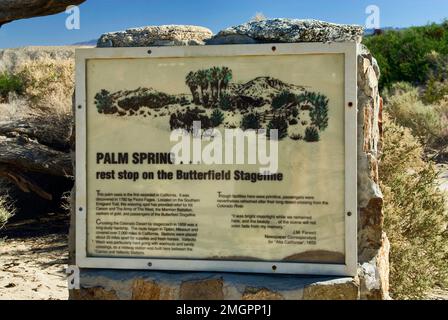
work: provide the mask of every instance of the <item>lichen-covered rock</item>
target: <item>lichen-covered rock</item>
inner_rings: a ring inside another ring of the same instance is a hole
[[[171,25],[164,25],[160,26],[150,26],[130,29],[123,31],[107,33],[102,35],[98,41],[97,47],[136,47],[159,46],[174,46],[197,45],[203,45],[205,40],[211,38],[213,34],[209,29],[203,27],[197,26]]]
[[[72,300],[119,300],[118,296],[114,290],[106,290],[105,288],[99,287],[94,287],[90,288],[83,288],[79,290],[73,290],[72,295]]]
[[[224,300],[223,285],[223,279],[205,279],[207,280],[187,281],[182,283],[180,287],[180,300]]]
[[[142,279],[137,279],[133,282],[132,289],[132,300],[174,300],[174,295],[173,290],[169,286],[165,286],[154,281],[146,281]]]
[[[221,31],[211,39],[207,41],[207,44],[253,43],[282,42],[287,43],[310,42],[341,42],[345,41],[356,42],[360,42],[363,34],[363,27],[355,25],[344,25],[331,23],[315,20],[306,20],[277,18],[273,19],[258,21],[253,21],[240,25],[228,28]]]
[[[78,5],[84,2],[86,0],[0,0],[0,26],[5,23],[20,19],[53,14],[61,12],[65,10],[70,5]]]
[[[341,279],[334,280],[323,282],[318,282],[313,284],[309,286],[304,289],[303,300],[355,300],[359,299],[359,285],[355,279],[351,278],[343,278]]]
[[[283,300],[285,299],[282,294],[273,291],[265,288],[252,288],[248,287],[245,291],[242,296],[242,300]]]

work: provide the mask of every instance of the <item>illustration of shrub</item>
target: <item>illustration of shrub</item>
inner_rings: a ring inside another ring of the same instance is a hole
[[[224,115],[220,110],[216,109],[212,112],[210,119],[212,127],[217,127],[223,123],[224,121]]]
[[[307,127],[305,131],[305,135],[304,140],[308,142],[316,142],[320,141],[320,137],[318,128],[311,126],[312,127]]]
[[[146,92],[141,94],[134,96],[129,97],[119,101],[118,104],[119,107],[125,110],[137,110],[142,107],[147,107],[153,109],[159,109],[171,104],[175,104],[177,101],[176,97],[162,92]]]
[[[99,113],[102,113],[107,114],[112,108],[114,102],[112,97],[109,91],[103,89],[98,93],[96,94],[94,98],[94,102],[96,106]]]
[[[298,124],[298,120],[294,118],[289,121],[289,125],[297,125]]]
[[[294,134],[290,135],[290,138],[293,140],[298,141],[303,140],[303,136],[300,134]]]
[[[241,126],[242,130],[257,130],[261,128],[260,120],[260,116],[258,113],[254,112],[255,113],[249,113],[245,115],[244,116],[242,120]]]
[[[201,122],[201,129],[207,129],[212,128],[212,124],[211,120],[207,115],[201,114],[199,109],[195,109],[191,110],[187,110],[185,113],[179,112],[171,115],[169,121],[171,130],[178,129],[183,129],[191,132],[193,130],[193,126],[194,122]]]
[[[328,126],[328,109],[329,99],[324,95],[319,93],[313,92],[308,92],[308,91],[301,94],[297,98],[302,110],[309,110],[311,119],[312,120],[312,124],[319,128],[319,130],[324,131]]]
[[[219,105],[219,106],[222,110],[227,111],[232,109],[232,102],[231,97],[230,95],[226,93],[222,93],[220,98]]]
[[[284,139],[284,138],[288,136],[288,123],[284,117],[274,117],[269,123],[267,127],[267,137],[271,139],[271,130],[275,130],[276,129],[278,133],[278,140]]]
[[[182,96],[179,100],[178,103],[182,106],[186,106],[190,104],[190,103],[186,97]]]
[[[313,103],[314,107],[310,112],[310,116],[313,124],[319,128],[319,130],[324,131],[328,126],[329,119],[328,116],[328,109],[329,99],[324,96],[318,93]]]
[[[293,109],[292,107],[292,115],[295,119],[296,118],[299,116],[299,111],[298,107],[294,107]]]
[[[283,108],[289,108],[297,104],[297,96],[289,91],[283,91],[272,99],[272,108],[277,110]]]

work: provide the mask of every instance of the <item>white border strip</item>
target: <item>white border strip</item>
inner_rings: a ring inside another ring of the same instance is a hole
[[[83,268],[162,270],[187,271],[235,272],[252,273],[351,276],[355,276],[357,269],[357,61],[358,45],[354,43],[300,43],[293,44],[220,45],[212,46],[132,48],[111,48],[77,49],[76,54],[76,213],[76,261],[78,266]],[[280,262],[193,260],[135,258],[96,258],[87,256],[87,220],[86,149],[87,143],[86,126],[87,122],[86,115],[86,87],[86,60],[91,59],[124,59],[180,57],[271,56],[284,55],[302,55],[305,54],[345,54],[345,201],[346,205],[345,234],[345,264],[323,264]]]

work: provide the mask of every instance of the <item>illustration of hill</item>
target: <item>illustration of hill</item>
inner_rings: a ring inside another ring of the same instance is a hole
[[[269,130],[278,129],[278,139],[290,138],[297,141],[302,140],[309,142],[316,142],[320,140],[320,135],[328,126],[328,110],[329,100],[324,94],[308,91],[302,86],[286,83],[278,79],[270,77],[258,77],[244,83],[233,83],[233,71],[227,67],[214,67],[212,68],[189,72],[186,76],[185,83],[192,94],[182,94],[172,95],[149,88],[138,88],[134,90],[120,91],[112,93],[103,89],[95,95],[95,104],[99,113],[123,116],[137,116],[157,118],[167,118],[171,130],[180,128],[191,132],[194,121],[200,121],[203,129],[214,128],[222,126],[226,128],[241,128],[245,130],[268,129],[267,136],[271,138]]]

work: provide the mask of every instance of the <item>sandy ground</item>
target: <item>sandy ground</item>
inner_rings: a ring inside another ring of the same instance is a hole
[[[67,249],[67,237],[64,225],[65,221],[55,221],[38,219],[22,222],[10,225],[0,236],[0,282],[0,300],[68,300],[68,292],[65,271],[68,254]],[[39,230],[38,224],[43,226],[43,230]],[[19,228],[25,232],[18,233]],[[54,225],[59,222],[59,226]]]

